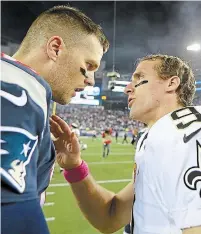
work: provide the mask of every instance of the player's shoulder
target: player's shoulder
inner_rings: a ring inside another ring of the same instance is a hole
[[[23,64],[11,57],[2,53],[0,61],[1,63],[1,81],[11,84],[15,84],[19,86],[23,86],[21,87],[28,90],[29,92],[30,87],[35,87],[35,92],[38,93],[36,92],[43,94],[47,96],[51,96],[51,89],[48,83],[39,75],[32,69],[29,67]]]
[[[189,106],[179,109],[178,109],[166,115],[157,121],[152,127],[149,132],[149,139],[154,145],[154,141],[157,145],[170,144],[168,145],[174,144],[181,141],[184,143],[186,143],[193,139],[196,134],[197,138],[201,138],[201,106]]]

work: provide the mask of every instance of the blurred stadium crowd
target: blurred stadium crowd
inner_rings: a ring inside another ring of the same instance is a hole
[[[82,135],[90,135],[94,133],[90,132],[96,130],[96,134],[101,134],[104,130],[109,129],[120,132],[120,134],[126,131],[131,133],[135,128],[139,131],[145,127],[145,126],[142,122],[130,120],[129,115],[129,110],[125,109],[124,111],[120,110],[105,110],[103,106],[90,106],[82,105],[70,104],[64,107],[57,105],[57,114],[62,118],[70,125],[75,122],[78,125]],[[201,96],[197,95],[194,100],[194,105],[201,105]]]
[[[91,106],[73,105],[71,104],[62,109],[62,111],[59,105],[57,107],[57,114],[62,118],[70,125],[73,123],[75,123],[79,126],[82,136],[87,130],[90,131],[96,130],[96,133],[99,134],[106,129],[111,129],[115,131],[124,132],[124,131],[131,132],[132,130],[137,128],[139,130],[143,128],[144,128],[144,124],[140,122],[131,120],[129,118],[129,110],[121,111],[123,110],[105,110],[102,106],[90,107]]]

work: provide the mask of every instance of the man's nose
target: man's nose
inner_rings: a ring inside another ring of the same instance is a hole
[[[134,92],[134,87],[133,89],[132,83],[130,83],[125,87],[124,92],[125,94],[129,95],[129,94]]]
[[[92,73],[93,72],[88,72],[87,75],[88,78],[85,78],[84,83],[88,86],[94,86],[95,85],[94,72]]]

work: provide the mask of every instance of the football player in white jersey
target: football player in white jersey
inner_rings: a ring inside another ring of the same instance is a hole
[[[128,223],[132,215],[131,227],[134,234],[201,234],[201,106],[192,106],[195,89],[195,79],[191,68],[183,61],[177,57],[165,55],[150,55],[140,60],[133,74],[131,83],[126,87],[125,92],[128,96],[128,104],[130,108],[130,118],[146,123],[149,128],[141,137],[137,145],[134,172],[134,181],[126,186],[123,190],[116,194],[103,188],[95,182],[87,167],[87,165],[81,158],[78,141],[72,133],[66,123],[56,116],[52,117],[51,124],[54,130],[58,125],[62,130],[53,131],[54,135],[59,138],[55,145],[58,153],[58,159],[59,163],[65,170],[64,176],[71,184],[71,188],[78,202],[79,207],[92,225],[104,233],[113,233]],[[78,176],[75,180],[75,171]]]

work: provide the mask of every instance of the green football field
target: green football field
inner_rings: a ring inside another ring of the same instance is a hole
[[[110,190],[116,192],[120,191],[130,180],[132,175],[133,166],[133,162],[134,148],[130,143],[130,138],[129,140],[129,144],[121,144],[122,139],[119,140],[119,144],[115,142],[115,138],[113,141],[110,154],[108,158],[102,158],[102,144],[101,139],[97,139],[93,141],[91,138],[82,138],[83,142],[87,144],[88,146],[87,150],[82,151],[82,156],[85,161],[88,162],[91,174],[92,174],[98,183],[101,183],[101,185]],[[101,233],[91,226],[85,218],[79,209],[73,196],[70,188],[63,178],[63,175],[59,173],[59,169],[60,168],[56,167],[51,183],[47,191],[46,205],[44,207],[44,211],[48,224],[51,234],[66,234],[70,233],[75,234],[96,234]],[[123,233],[123,229],[115,233],[118,234]]]

